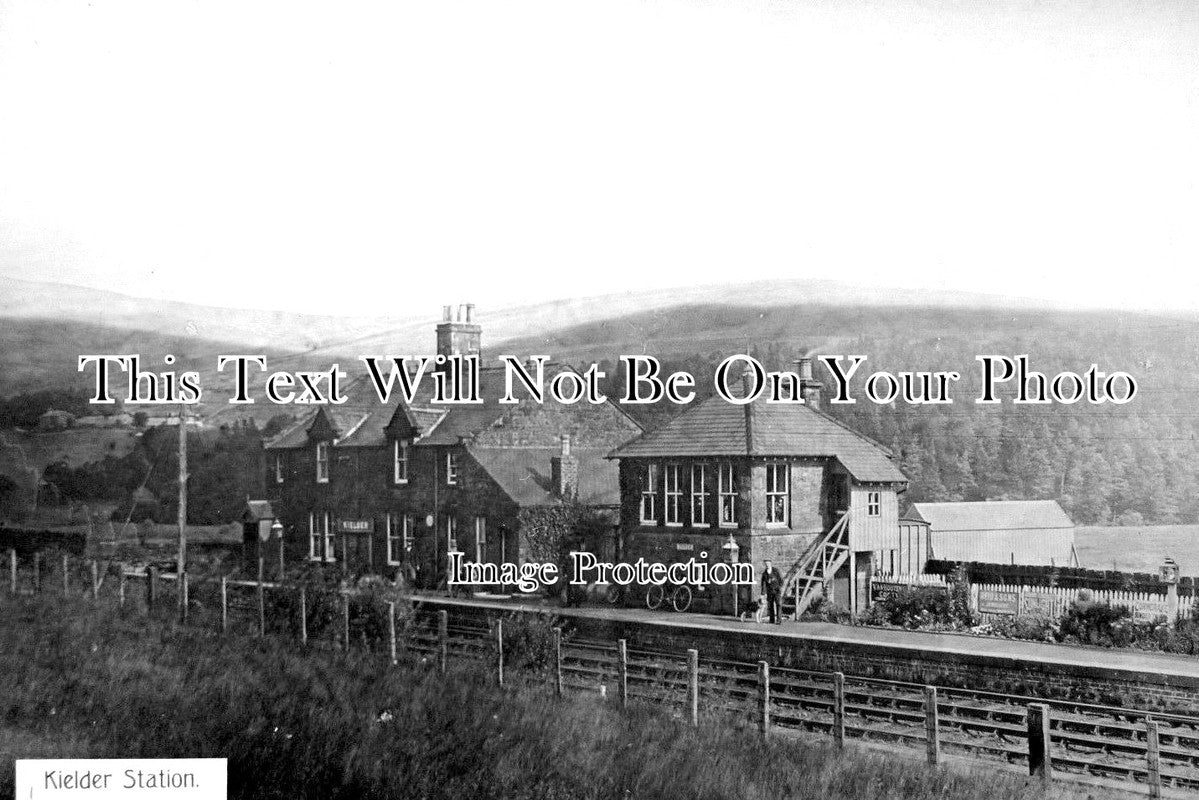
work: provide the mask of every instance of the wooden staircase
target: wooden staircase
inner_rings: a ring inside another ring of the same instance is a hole
[[[815,597],[826,590],[834,575],[849,558],[848,527],[850,512],[846,511],[829,532],[811,546],[785,577],[780,599],[782,614],[790,614],[795,621],[806,611]]]

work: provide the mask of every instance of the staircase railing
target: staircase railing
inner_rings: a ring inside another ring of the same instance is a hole
[[[811,603],[817,586],[823,587],[832,576],[848,558],[849,546],[847,541],[850,512],[846,511],[828,532],[810,547],[787,574],[782,589],[782,598],[794,597],[793,619],[797,619]]]

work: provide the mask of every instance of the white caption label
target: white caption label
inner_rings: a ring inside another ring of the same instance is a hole
[[[18,759],[15,764],[15,797],[21,800],[36,800],[40,798],[64,800],[117,800],[227,800],[227,758],[207,758],[203,759]]]

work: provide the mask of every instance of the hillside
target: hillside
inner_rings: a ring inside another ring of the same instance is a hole
[[[620,353],[651,353],[664,361],[664,371],[687,369],[696,375],[701,395],[711,392],[713,369],[723,356],[750,351],[772,369],[793,368],[792,360],[802,353],[868,355],[868,361],[851,385],[857,404],[846,406],[825,405],[825,410],[893,449],[912,482],[908,500],[1058,499],[1079,524],[1194,523],[1199,517],[1199,415],[1189,401],[1199,389],[1199,320],[1102,311],[1077,312],[915,307],[842,307],[798,305],[749,308],[690,306],[664,314],[635,314],[505,343],[515,352],[540,351],[571,363],[600,362],[609,372]],[[1002,405],[976,405],[979,387],[977,354],[1030,355],[1032,368],[1052,376],[1063,369],[1083,372],[1094,362],[1104,371],[1126,370],[1140,382],[1138,398],[1126,405],[1014,406],[1012,386],[1001,389]],[[873,405],[861,393],[863,378],[876,370],[956,370],[963,373],[950,405]],[[650,427],[680,411],[667,404],[629,409]],[[610,380],[606,389],[614,396],[622,391],[617,380]],[[817,376],[831,386],[830,377],[821,370]]]
[[[609,371],[608,393],[619,394],[612,364],[621,353],[649,353],[663,359],[668,370],[686,368],[697,376],[701,393],[710,390],[712,369],[724,355],[751,351],[771,368],[789,368],[800,353],[868,355],[854,389],[874,370],[959,370],[963,376],[948,406],[875,406],[866,401],[825,409],[895,450],[912,482],[909,499],[1058,498],[1079,524],[1186,524],[1199,520],[1199,445],[1199,415],[1189,404],[1199,386],[1199,321],[1192,315],[1153,315],[1124,311],[1068,311],[997,298],[965,298],[976,307],[954,305],[959,296],[863,289],[835,284],[775,281],[736,287],[696,287],[673,292],[632,293],[503,309],[479,308],[485,354],[544,354],[580,366],[596,362]],[[286,408],[263,403],[241,408],[225,404],[230,378],[213,373],[217,353],[266,352],[272,368],[325,368],[337,360],[356,376],[356,356],[431,352],[435,318],[361,319],[335,326],[337,320],[160,303],[72,288],[63,295],[45,285],[19,281],[21,292],[0,304],[0,340],[0,397],[44,385],[84,390],[88,381],[75,370],[77,355],[88,352],[139,352],[148,358],[175,352],[182,368],[200,368],[208,402],[200,413],[223,424],[252,416],[261,427]],[[1052,375],[1061,370],[1085,371],[1090,364],[1131,373],[1140,383],[1139,397],[1127,406],[977,406],[977,354],[1031,355],[1032,367]],[[187,332],[187,315],[210,314],[204,332],[230,330],[229,336],[213,338]],[[89,302],[102,319],[136,321],[149,327],[130,329],[80,320]],[[668,419],[678,407],[631,408],[649,427]],[[38,302],[62,312],[54,319],[29,316]],[[306,349],[267,347],[271,341],[310,343]],[[254,319],[279,319],[269,337]],[[294,331],[311,324],[307,340]]]
[[[98,289],[0,276],[0,322],[5,329],[22,321],[51,320],[71,331],[97,326],[111,331],[128,330],[169,337],[236,343],[243,349],[304,353],[313,363],[362,354],[416,354],[430,351],[431,331],[441,309],[400,307],[395,315],[342,317],[309,315],[270,310],[271,298],[263,297],[257,309],[224,308],[136,297]],[[927,292],[886,287],[861,287],[829,281],[779,281],[756,282],[735,286],[688,286],[668,290],[634,291],[500,308],[486,306],[486,298],[458,296],[459,289],[448,290],[447,303],[476,302],[485,328],[485,348],[535,333],[548,335],[580,325],[603,325],[608,319],[637,314],[657,315],[678,307],[806,305],[819,302],[842,306],[870,305],[897,306],[917,303],[945,308],[956,306],[1050,308],[1047,302],[951,292]],[[38,352],[7,348],[0,356],[0,368],[20,376],[19,367]],[[13,389],[0,385],[0,395]]]
[[[228,339],[210,339],[184,332],[166,333],[158,330],[115,327],[65,318],[25,317],[0,319],[0,397],[47,388],[63,388],[91,392],[94,371],[83,373],[77,369],[80,354],[140,354],[146,361],[145,369],[167,369],[160,360],[167,353],[176,355],[177,361],[173,368],[179,371],[195,369],[206,375],[215,371],[216,354],[248,352],[246,343]],[[250,350],[273,356],[283,356],[287,352],[280,348],[270,347]]]

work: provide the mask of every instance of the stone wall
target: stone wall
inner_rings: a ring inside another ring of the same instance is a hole
[[[840,671],[849,675],[1116,706],[1199,714],[1199,679],[1153,672],[1088,665],[1049,664],[1033,659],[1017,659],[965,652],[940,651],[894,645],[835,641],[824,637],[752,631],[730,631],[701,626],[595,618],[554,609],[563,619],[563,626],[591,640],[612,642],[625,637],[630,647],[680,653],[691,647],[705,657],[747,662],[766,661],[772,665],[819,671]],[[483,617],[496,613],[496,609],[470,608],[449,605],[451,615]],[[970,639],[962,637],[962,651],[968,651]]]

